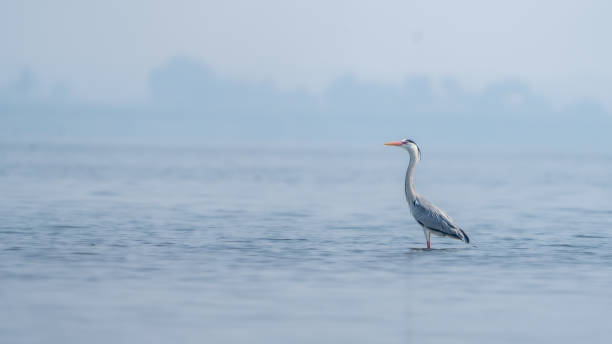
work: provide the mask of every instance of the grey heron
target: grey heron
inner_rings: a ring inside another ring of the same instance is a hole
[[[412,214],[415,219],[423,229],[427,243],[427,249],[431,248],[430,244],[431,234],[438,236],[448,237],[469,243],[469,238],[465,232],[455,224],[455,223],[447,214],[418,194],[415,189],[413,180],[414,170],[421,157],[420,149],[414,141],[409,139],[386,143],[384,145],[400,147],[408,151],[410,158],[409,165],[406,172],[405,183],[405,195]]]

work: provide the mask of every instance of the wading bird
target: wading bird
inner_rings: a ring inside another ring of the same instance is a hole
[[[455,224],[453,220],[445,213],[440,209],[415,192],[413,180],[414,170],[421,157],[421,153],[419,148],[415,142],[409,139],[405,139],[400,141],[384,143],[388,146],[394,146],[404,148],[410,155],[410,160],[405,179],[405,195],[412,214],[416,221],[422,226],[427,243],[427,249],[431,248],[430,243],[431,234],[438,236],[450,237],[456,239],[469,243],[469,238],[465,232]]]

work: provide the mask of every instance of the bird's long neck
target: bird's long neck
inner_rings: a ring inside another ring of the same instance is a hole
[[[411,154],[409,165],[406,172],[405,183],[405,191],[406,199],[409,204],[412,204],[416,198],[417,194],[414,185],[413,181],[414,177],[414,171],[415,167],[418,162],[418,157]]]

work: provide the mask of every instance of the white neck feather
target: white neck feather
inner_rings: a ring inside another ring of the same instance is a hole
[[[413,203],[416,199],[417,195],[416,191],[414,187],[414,170],[419,160],[418,154],[411,151],[409,151],[410,155],[410,160],[409,165],[406,172],[405,183],[405,193],[407,202],[412,206]]]

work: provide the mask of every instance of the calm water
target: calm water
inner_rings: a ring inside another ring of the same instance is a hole
[[[51,145],[2,144],[0,154],[0,343],[373,343],[574,342],[605,343],[612,337],[612,157],[604,155],[520,154],[430,152],[423,146],[423,160],[416,173],[417,190],[449,213],[467,231],[474,244],[468,245],[449,239],[433,238],[431,251],[417,250],[425,245],[424,236],[411,217],[403,196],[403,179],[408,153],[388,147],[255,147],[251,148],[128,146],[55,144]]]

